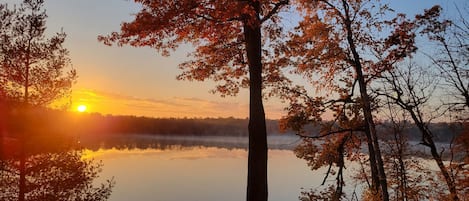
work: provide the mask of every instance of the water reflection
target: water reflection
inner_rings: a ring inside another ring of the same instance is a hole
[[[141,200],[146,201],[160,200],[164,201],[197,200],[213,201],[217,200],[232,201],[245,200],[247,165],[247,150],[240,148],[229,148],[198,146],[162,145],[165,149],[148,148],[142,149],[128,148],[130,149],[104,148],[84,151],[84,157],[88,157],[103,161],[104,165],[102,177],[114,176],[117,183],[110,198],[111,201]],[[297,200],[303,187],[316,186],[320,185],[322,174],[313,174],[302,160],[297,158],[291,150],[270,149],[269,154],[269,201]]]
[[[20,191],[24,193],[24,200],[32,201],[41,200],[83,200],[96,201],[107,200],[111,193],[114,182],[110,180],[104,182],[98,186],[93,185],[94,180],[98,177],[101,170],[101,164],[97,163],[92,160],[82,160],[82,151],[71,150],[69,151],[53,152],[30,155],[25,158],[25,168],[23,173],[20,167],[20,160],[17,158],[10,158],[1,160],[0,177],[0,200],[5,201],[19,200]],[[25,175],[25,186],[20,188],[19,182],[21,174]]]
[[[82,151],[75,145],[74,132],[64,125],[70,125],[70,119],[60,115],[61,111],[54,111],[44,108],[36,108],[12,103],[0,109],[0,201],[16,201],[75,200],[101,201],[109,198],[114,182],[110,180],[95,184],[101,170],[101,164],[97,163],[92,160],[82,160]]]
[[[111,195],[115,180],[119,186],[125,186],[131,181],[136,181],[125,190],[118,191],[118,195],[112,197],[134,199],[145,195],[137,195],[135,190],[128,191],[134,187],[149,188],[162,180],[157,179],[151,181],[138,177],[129,178],[122,175],[129,175],[128,169],[136,170],[135,174],[143,172],[147,175],[158,175],[152,169],[139,170],[133,166],[125,169],[125,173],[112,171],[130,164],[143,167],[154,162],[160,164],[173,165],[171,169],[155,168],[156,170],[165,172],[173,177],[167,177],[164,185],[184,181],[194,184],[201,181],[187,181],[183,168],[195,168],[188,171],[197,174],[205,179],[214,178],[219,178],[216,183],[231,181],[219,179],[234,176],[230,173],[237,172],[235,178],[245,178],[245,163],[247,155],[247,137],[205,137],[183,136],[176,137],[166,136],[152,136],[142,135],[124,136],[90,135],[69,137],[57,134],[52,135],[39,133],[22,139],[14,135],[3,139],[0,166],[0,200],[28,200],[107,200]],[[272,147],[288,150],[296,144],[297,138],[286,138],[282,136],[269,137]],[[230,160],[237,161],[231,168],[236,167],[232,170],[223,171],[217,176],[211,169]],[[245,181],[237,181],[239,196],[244,196]],[[103,167],[99,160],[103,160],[108,171],[102,177],[101,172]],[[129,156],[136,157],[142,156],[142,160],[132,162]],[[187,161],[197,162],[193,167],[187,165]],[[174,190],[166,188],[165,192],[170,192],[180,188],[174,185]],[[119,158],[120,163],[111,163]],[[102,179],[115,178],[117,179],[111,181]],[[24,176],[24,182],[20,182],[22,175]],[[125,196],[119,192],[127,192]],[[78,146],[73,140],[79,141]],[[218,189],[222,192],[228,189]],[[134,180],[140,178],[142,182]],[[171,200],[168,196],[166,200]],[[150,198],[146,200],[154,200]]]
[[[80,144],[90,150],[107,149],[163,149],[161,150],[170,149],[176,149],[179,147],[196,147],[200,146],[205,147],[212,147],[234,149],[243,149],[247,150],[248,144],[248,137],[224,136],[176,136],[154,135],[96,135],[94,136],[86,135],[80,137]],[[301,141],[299,137],[294,135],[270,135],[268,138],[269,148],[277,150],[293,150]]]

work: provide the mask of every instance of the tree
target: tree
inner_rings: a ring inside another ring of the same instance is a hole
[[[67,34],[60,32],[50,38],[45,38],[46,20],[47,16],[45,12],[42,8],[45,0],[24,0],[22,4],[17,8],[10,9],[7,4],[0,4],[0,60],[1,64],[0,73],[0,98],[12,106],[19,106],[16,114],[27,113],[30,107],[43,107],[47,106],[54,101],[69,94],[72,84],[76,78],[76,74],[75,70],[67,70],[70,65],[70,61],[68,57],[68,52],[62,45]],[[20,171],[19,186],[19,201],[24,200],[26,177],[26,173],[25,169],[26,165],[27,151],[25,145],[27,138],[26,133],[21,130],[9,130],[9,132],[14,133],[20,140],[23,144],[21,151],[20,162],[19,167]],[[20,122],[9,122],[14,124]],[[29,122],[22,122],[26,125]]]
[[[307,138],[294,150],[297,157],[307,160],[307,164],[311,167],[312,170],[316,170],[324,166],[328,166],[327,172],[323,180],[322,185],[325,185],[327,178],[331,175],[336,175],[335,189],[333,185],[329,185],[326,191],[316,192],[312,190],[309,192],[302,192],[302,200],[341,200],[345,195],[344,190],[345,182],[343,176],[343,171],[345,168],[345,158],[350,159],[354,157],[359,157],[356,153],[359,149],[359,139],[355,136],[353,132],[343,132],[338,134],[320,137],[320,139],[325,141],[320,148],[315,144],[314,137]],[[337,166],[337,170],[333,170],[333,166]]]
[[[393,103],[393,99],[383,98],[383,106],[380,110],[383,119],[385,119],[381,126],[385,143],[383,154],[388,177],[388,184],[391,188],[389,197],[393,200],[430,200],[439,198],[438,192],[444,191],[438,181],[435,182],[432,177],[434,177],[434,171],[426,169],[420,157],[425,157],[424,153],[412,147],[411,142],[409,138],[415,133],[410,130],[413,125],[408,119],[409,115]]]
[[[25,200],[34,201],[49,200],[72,201],[100,201],[109,199],[114,182],[110,180],[98,187],[93,186],[93,182],[98,176],[102,166],[91,160],[83,160],[81,151],[72,150],[70,151],[50,152],[40,153],[30,157],[27,169],[28,175],[27,189],[25,193]],[[17,194],[19,190],[18,185],[14,185],[18,178],[17,160],[13,158],[6,159],[6,166],[0,170],[0,199],[6,201],[13,201],[18,200]]]
[[[444,81],[445,88],[449,91],[449,95],[454,97],[446,103],[451,109],[460,110],[469,110],[469,23],[463,13],[467,13],[469,9],[468,7],[462,8],[456,7],[460,18],[452,20],[441,19],[440,15],[441,11],[441,7],[437,7],[427,12],[433,16],[429,19],[424,16],[418,16],[419,20],[418,22],[424,27],[421,33],[427,37],[429,41],[436,45],[432,52],[427,52],[426,54],[439,72]]]
[[[70,93],[71,87],[76,78],[76,70],[67,70],[71,65],[67,50],[62,46],[65,40],[66,34],[63,32],[58,33],[50,38],[46,38],[45,34],[47,14],[42,9],[44,0],[26,0],[17,8],[10,9],[7,4],[0,5],[0,18],[1,22],[0,29],[0,56],[1,66],[0,71],[1,97],[9,101],[18,103],[22,102],[28,105],[35,106],[46,106],[54,101],[67,95]]]
[[[469,23],[467,19],[467,14],[469,10],[468,5],[461,5],[455,5],[457,12],[457,17],[450,19],[444,19],[436,15],[430,20],[420,22],[425,28],[421,33],[425,34],[428,38],[435,45],[435,50],[426,54],[438,71],[438,76],[443,80],[441,90],[445,91],[448,95],[449,99],[444,101],[444,106],[448,108],[451,115],[455,113],[456,117],[455,121],[461,125],[462,131],[452,143],[451,150],[451,160],[448,169],[454,178],[455,188],[460,198],[464,198],[469,191],[468,184],[469,179],[467,177],[469,171],[468,134],[469,126],[468,125],[469,118]],[[459,154],[460,161],[453,163],[453,157]],[[442,12],[440,7],[439,9],[435,9],[434,13],[438,13]]]
[[[464,188],[458,187],[458,183],[461,182],[459,174],[467,171],[466,165],[464,159],[459,163],[453,164],[454,147],[452,143],[451,149],[450,166],[444,165],[443,152],[439,152],[434,140],[435,136],[433,131],[429,126],[431,121],[435,118],[439,117],[452,110],[458,110],[463,114],[467,112],[469,100],[468,91],[467,72],[468,56],[467,41],[468,27],[463,17],[460,25],[449,20],[440,20],[440,14],[442,9],[438,6],[434,6],[433,8],[426,10],[424,14],[416,16],[416,22],[421,28],[420,33],[427,37],[431,42],[435,42],[437,45],[431,53],[427,53],[439,75],[433,76],[421,69],[415,69],[414,65],[409,65],[407,69],[397,69],[390,71],[383,77],[386,81],[385,87],[392,93],[377,90],[379,95],[383,95],[392,101],[404,111],[408,113],[419,130],[421,134],[421,144],[430,148],[430,152],[433,159],[437,164],[446,184],[450,194],[446,199],[453,200],[460,200]],[[426,105],[433,101],[435,91],[445,93],[451,93],[449,100],[444,100],[444,104],[440,105],[436,108],[430,108]],[[457,148],[464,147],[464,131],[461,136],[457,137]],[[463,116],[457,120],[462,122],[462,127],[464,128],[467,117]],[[435,80],[443,81],[435,84]],[[445,109],[440,112],[439,109]]]
[[[469,194],[469,177],[466,175],[469,175],[469,122],[464,122],[462,126],[463,130],[455,141],[455,147],[451,151],[453,152],[450,154],[458,154],[462,156],[459,163],[454,163],[451,168],[455,170],[457,176],[455,180],[458,192],[461,193],[462,197],[467,197]]]
[[[383,73],[392,69],[396,64],[412,55],[417,49],[415,42],[417,22],[410,20],[403,14],[398,14],[393,18],[389,18],[388,12],[393,10],[386,5],[370,1],[316,0],[314,1],[300,1],[298,8],[303,10],[303,18],[286,44],[278,47],[278,52],[283,52],[283,56],[292,60],[285,63],[298,67],[293,71],[306,77],[317,91],[326,93],[322,96],[311,96],[305,88],[300,86],[284,87],[285,96],[290,103],[289,114],[284,120],[291,126],[301,129],[301,124],[305,124],[322,121],[322,116],[327,110],[331,110],[335,116],[335,121],[341,121],[361,116],[362,120],[353,130],[364,132],[368,146],[371,171],[371,189],[380,199],[389,200],[387,189],[387,181],[373,112],[376,110],[378,100],[372,94],[370,88]],[[333,130],[330,134],[338,133],[342,130]],[[359,111],[353,110],[354,107],[360,107]]]
[[[188,56],[193,59],[179,65],[185,71],[177,78],[182,79],[202,81],[210,78],[221,83],[214,89],[224,95],[235,95],[241,87],[249,86],[250,94],[249,123],[248,129],[249,133],[248,173],[247,196],[248,201],[258,201],[267,200],[267,147],[265,117],[262,99],[263,80],[269,80],[262,76],[263,68],[263,39],[274,38],[278,36],[280,28],[278,23],[280,10],[288,5],[289,0],[256,1],[258,0],[222,1],[215,1],[189,0],[175,1],[171,0],[161,1],[134,0],[142,5],[142,9],[135,17],[134,21],[122,24],[120,33],[114,32],[107,36],[100,36],[98,39],[109,45],[113,43],[120,45],[128,44],[134,46],[148,46],[160,51],[163,55],[167,55],[181,44],[190,43],[195,46],[195,51]],[[265,37],[261,37],[264,32]]]
[[[433,159],[436,163],[444,179],[450,193],[449,200],[455,201],[460,200],[458,195],[455,177],[452,171],[448,169],[443,162],[443,152],[439,152],[433,136],[435,136],[429,126],[431,121],[440,116],[442,114],[436,110],[432,111],[425,107],[431,100],[433,92],[435,91],[436,85],[434,77],[429,76],[422,70],[415,70],[414,64],[410,64],[406,70],[401,69],[397,69],[388,72],[383,77],[387,82],[384,87],[387,92],[377,90],[377,94],[384,96],[392,101],[396,105],[409,114],[414,123],[417,127],[421,134],[421,144],[430,148],[430,152]],[[435,7],[426,11],[427,12],[439,12],[440,7]]]

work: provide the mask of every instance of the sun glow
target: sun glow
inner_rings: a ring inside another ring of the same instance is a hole
[[[85,105],[80,105],[77,107],[77,111],[80,112],[85,112],[87,110],[87,106]]]

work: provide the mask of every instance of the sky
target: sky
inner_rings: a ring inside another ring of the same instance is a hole
[[[247,89],[242,90],[237,97],[224,97],[208,92],[216,85],[211,81],[200,82],[178,81],[175,77],[182,72],[177,65],[186,60],[186,54],[192,50],[190,46],[182,46],[169,57],[162,57],[155,50],[148,48],[136,48],[128,46],[120,47],[108,47],[97,41],[97,36],[107,34],[119,30],[121,22],[133,20],[132,14],[138,13],[139,5],[130,0],[45,0],[45,8],[49,17],[47,21],[47,33],[52,34],[62,29],[68,35],[64,45],[70,52],[70,57],[79,77],[73,88],[72,101],[74,107],[81,104],[87,105],[87,112],[97,112],[105,114],[146,116],[155,117],[229,117],[246,118],[248,114],[248,105],[249,99]],[[389,0],[390,6],[397,11],[412,15],[436,4],[454,11],[454,4],[464,4],[465,0],[415,0],[411,1],[397,0]],[[266,117],[272,119],[277,119],[282,116],[285,105],[276,99],[264,101]],[[0,0],[0,2],[15,3],[19,0]]]

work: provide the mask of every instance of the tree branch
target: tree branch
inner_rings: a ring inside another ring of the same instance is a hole
[[[296,135],[303,138],[316,139],[318,139],[332,135],[347,132],[356,132],[356,131],[360,132],[364,132],[366,130],[363,128],[356,128],[352,129],[342,129],[334,131],[331,131],[321,135],[316,136],[312,136],[304,135],[300,133],[297,133]]]
[[[266,16],[265,16],[260,20],[261,22],[261,24],[268,20],[269,19],[275,14],[276,14],[281,7],[285,5],[288,5],[289,4],[289,0],[282,0],[277,3],[275,3],[273,9],[268,12]]]

